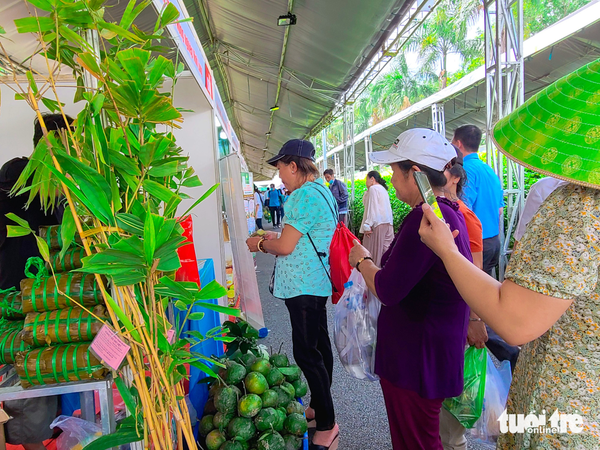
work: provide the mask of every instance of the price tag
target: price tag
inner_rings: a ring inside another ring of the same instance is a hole
[[[172,328],[167,331],[167,341],[172,345],[175,339],[175,330],[176,329]]]
[[[105,324],[100,330],[92,342],[90,348],[96,355],[100,359],[102,364],[114,370],[118,370],[131,347],[109,326]]]

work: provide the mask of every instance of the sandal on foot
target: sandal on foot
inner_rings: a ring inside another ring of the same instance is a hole
[[[309,446],[309,450],[338,450],[339,444],[339,432],[332,441],[330,445],[327,447],[320,445],[315,444],[311,442]]]

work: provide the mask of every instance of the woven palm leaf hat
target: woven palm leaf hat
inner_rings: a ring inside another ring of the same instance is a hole
[[[577,184],[600,189],[600,59],[599,59],[560,79],[531,98],[512,113],[499,121],[495,126],[493,132],[493,139],[498,149],[509,158],[537,172]]]

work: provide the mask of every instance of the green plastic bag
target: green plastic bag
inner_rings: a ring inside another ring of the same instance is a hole
[[[464,377],[464,388],[463,392],[460,396],[446,399],[442,405],[467,429],[472,428],[480,417],[482,413],[485,392],[487,365],[487,352],[486,348],[481,349],[471,346],[465,352]]]

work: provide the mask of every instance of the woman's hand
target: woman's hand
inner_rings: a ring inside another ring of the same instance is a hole
[[[248,247],[250,252],[257,252],[259,251],[258,247],[258,243],[263,237],[258,236],[256,237],[251,237],[247,239],[246,243]]]
[[[373,232],[374,231],[368,230],[369,231],[365,230],[363,234],[365,235],[363,236],[370,236]]]
[[[437,217],[429,205],[423,204],[422,208],[423,212],[419,233],[422,241],[442,259],[444,254],[450,251],[456,251],[457,249],[454,239],[458,236],[459,230],[450,231],[449,226]]]
[[[273,240],[278,239],[279,235],[279,233],[271,231],[267,231],[263,237],[267,240]]]
[[[370,252],[366,248],[362,246],[358,240],[354,240],[354,247],[351,249],[349,257],[349,262],[352,267],[355,268],[358,261],[362,258],[371,256]]]

